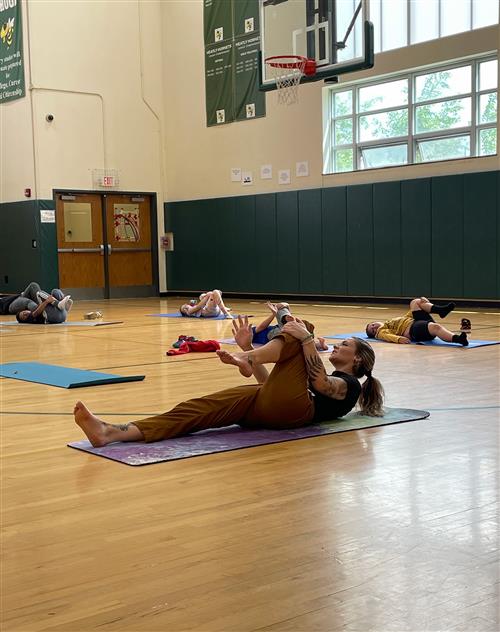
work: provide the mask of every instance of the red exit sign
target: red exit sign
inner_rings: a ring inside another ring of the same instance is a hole
[[[103,176],[102,182],[102,186],[114,186],[115,184],[115,177],[113,176]]]

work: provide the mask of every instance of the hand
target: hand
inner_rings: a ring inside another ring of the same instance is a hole
[[[237,320],[233,320],[232,331],[236,342],[240,348],[244,351],[253,350],[252,342],[253,334],[252,330],[251,325],[248,321],[248,316],[238,316]]]
[[[303,321],[298,318],[292,318],[294,319],[289,321],[283,326],[282,331],[283,333],[287,333],[299,340],[302,340],[310,336],[310,333],[307,329]]]
[[[399,344],[409,344],[410,342],[410,340],[408,338],[404,337],[400,337],[399,340]]]
[[[277,305],[269,301],[266,304],[267,306],[274,315],[275,317],[277,314],[278,310]]]

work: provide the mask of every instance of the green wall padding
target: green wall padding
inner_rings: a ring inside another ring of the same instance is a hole
[[[347,251],[348,273],[348,294],[356,296],[373,296],[373,222],[372,199],[372,185],[367,184],[347,187]]]
[[[41,272],[39,281],[42,288],[46,288],[49,292],[54,288],[59,287],[59,277],[57,247],[57,232],[56,223],[44,223],[40,221],[40,210],[55,210],[55,202],[52,200],[37,200],[37,206],[38,218],[40,229],[40,256]]]
[[[464,295],[482,299],[486,299],[495,295],[498,281],[497,250],[497,241],[495,228],[498,214],[497,187],[497,174],[493,172],[469,174],[464,176],[464,247],[463,270]]]
[[[389,182],[385,183],[378,183],[373,185],[373,225],[374,247],[373,264],[374,286],[373,292],[377,296],[401,296],[401,187],[400,182]]]
[[[322,221],[322,241],[323,293],[334,295],[347,295],[347,243],[346,194],[347,186],[332,188],[321,189]]]
[[[2,255],[2,260],[0,270],[0,292],[9,293],[17,293],[23,290],[30,281],[39,281],[41,277],[40,242],[40,227],[37,200],[30,200],[0,204],[0,248]]]
[[[298,192],[299,208],[298,241],[299,245],[299,256],[297,260],[299,265],[297,272],[299,281],[298,285],[300,293],[307,294],[323,294],[322,222],[321,189],[311,189]]]
[[[276,216],[276,194],[265,194],[256,196],[255,217],[255,235],[256,245],[255,268],[256,277],[255,292],[271,293],[279,291],[279,271],[277,268],[277,260],[276,243],[277,239]]]
[[[463,297],[463,285],[464,221],[463,211],[464,175],[456,175],[433,178],[431,186],[432,212],[432,292],[433,297]]]
[[[200,290],[218,286],[223,291],[263,294],[270,299],[288,295],[395,297],[463,298],[492,300],[500,298],[500,222],[499,217],[500,171],[359,185],[302,190],[228,198],[169,203],[165,205],[166,228],[174,232],[175,252],[167,253],[168,290]]]
[[[276,194],[276,252],[277,256],[276,263],[278,276],[275,280],[275,289],[285,293],[292,293],[299,285],[299,239],[298,216],[298,208],[297,191],[280,193]]]
[[[427,178],[401,181],[401,260],[402,282],[402,296],[411,297],[425,296],[429,298],[432,294],[432,276],[431,269],[432,265],[431,242],[431,179]]]

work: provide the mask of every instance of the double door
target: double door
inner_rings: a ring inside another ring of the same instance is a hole
[[[57,193],[56,207],[59,277],[60,288],[80,299],[150,296],[157,294],[153,276],[153,261],[151,209],[151,200],[149,196],[122,194],[77,194]]]

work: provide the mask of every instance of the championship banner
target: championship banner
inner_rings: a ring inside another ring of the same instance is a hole
[[[0,0],[0,103],[4,103],[21,98],[25,96],[24,65],[22,39],[21,0]]]
[[[207,126],[213,126],[265,116],[265,94],[259,90],[259,54],[260,50],[259,21],[259,0],[204,0],[205,75]]]

